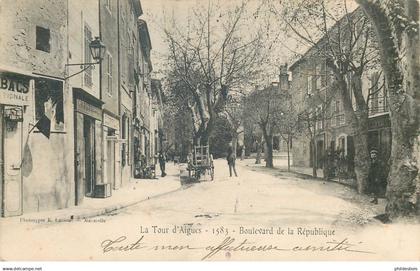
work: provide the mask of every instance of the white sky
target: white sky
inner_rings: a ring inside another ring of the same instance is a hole
[[[141,0],[142,6],[144,13],[141,17],[148,23],[152,44],[152,61],[154,69],[154,73],[155,77],[162,77],[159,73],[165,65],[165,56],[168,50],[164,40],[163,26],[171,26],[173,17],[178,22],[186,21],[185,19],[190,15],[192,7],[193,8],[200,5],[207,5],[209,0],[145,0]],[[274,67],[287,62],[289,62],[290,65],[293,54],[289,49],[296,49],[296,43],[285,37],[280,37],[273,48],[273,54],[270,60],[273,64],[273,70],[269,72],[274,79],[278,70]],[[213,4],[217,2],[224,7],[226,7],[240,3],[243,0],[214,0],[210,0]],[[251,11],[258,6],[261,0],[252,0],[250,5]],[[350,10],[352,10],[357,6],[353,0],[347,0],[347,4]],[[326,0],[332,7],[342,1],[336,0]],[[303,53],[306,49],[299,48],[298,52]],[[273,29],[275,26],[275,22],[273,22]],[[275,2],[280,0],[271,0]]]

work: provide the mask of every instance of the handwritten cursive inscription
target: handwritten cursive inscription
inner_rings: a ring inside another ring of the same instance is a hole
[[[187,244],[183,244],[167,245],[168,244],[150,245],[146,244],[144,235],[134,241],[129,241],[126,236],[121,236],[115,239],[107,239],[101,242],[101,246],[103,253],[116,252],[126,252],[136,250],[171,251],[202,250],[206,253],[201,260],[207,260],[215,256],[220,252],[258,252],[281,251],[287,251],[295,253],[304,252],[336,252],[359,253],[365,253],[374,254],[374,252],[357,249],[358,244],[352,243],[346,238],[340,241],[328,241],[321,245],[316,245],[310,244],[306,245],[295,245],[288,247],[283,247],[273,244],[257,244],[246,239],[240,240],[239,241],[232,237],[228,236],[220,244],[199,247],[201,246],[194,247]]]

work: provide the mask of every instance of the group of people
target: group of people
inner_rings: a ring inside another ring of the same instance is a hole
[[[370,150],[370,164],[369,168],[367,184],[367,191],[372,197],[371,203],[378,204],[378,198],[384,196],[387,183],[387,177],[386,175],[388,171],[386,164],[378,157],[379,152],[375,149]],[[346,178],[355,178],[354,171],[354,167],[353,160],[345,156],[342,150],[334,151],[328,148],[324,162],[324,174],[327,178],[340,177],[344,176]]]
[[[386,177],[386,171],[387,173],[386,167],[382,161],[378,157],[378,152],[375,148],[370,151],[370,164],[368,178],[368,190],[372,197],[371,203],[378,204],[378,198],[384,195],[384,191],[386,187],[387,178]],[[238,176],[235,165],[236,155],[233,150],[232,145],[229,145],[226,158],[228,163],[230,178],[233,172],[236,177]]]
[[[384,164],[378,158],[378,151],[374,149],[370,151],[370,164],[368,178],[368,190],[373,197],[371,203],[378,204],[378,197],[382,196],[384,191],[384,187],[386,187],[386,183],[385,168]],[[236,155],[233,149],[231,143],[228,148],[226,157],[229,169],[229,174],[231,178],[233,173],[237,178],[238,176],[235,165]],[[159,162],[161,174],[161,177],[165,177],[167,175],[165,171],[166,157],[163,151],[160,151],[157,156],[157,159]],[[145,157],[146,156],[142,155],[141,159],[145,164]]]
[[[136,171],[136,176],[143,178],[153,178],[156,176],[152,176],[153,171],[151,170],[155,170],[155,166],[156,162],[152,165],[148,166],[147,159],[145,155],[141,154],[139,159],[135,159],[137,160]],[[166,157],[165,153],[163,151],[159,151],[159,153],[155,155],[155,161],[158,160],[160,168],[161,173],[161,177],[165,177],[167,175],[165,171]]]

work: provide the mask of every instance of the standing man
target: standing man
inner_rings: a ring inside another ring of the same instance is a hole
[[[372,194],[373,198],[371,202],[371,203],[376,204],[378,204],[378,198],[380,194],[382,186],[383,186],[385,182],[384,173],[385,169],[381,162],[378,158],[378,151],[374,149],[373,148],[370,152],[370,156],[371,160],[368,177],[369,187],[369,192]]]
[[[162,150],[159,153],[158,159],[159,161],[161,173],[161,177],[165,177],[167,174],[165,172],[165,168],[166,158]]]
[[[235,164],[236,156],[230,143],[228,150],[227,156],[227,160],[229,168],[230,177],[232,177],[232,168],[236,177],[238,176],[236,171]]]

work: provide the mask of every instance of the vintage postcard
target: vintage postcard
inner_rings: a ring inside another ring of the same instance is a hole
[[[420,85],[419,0],[228,0],[0,0],[0,261],[350,261],[409,261],[413,264],[398,270],[417,270],[420,257],[420,176],[419,109]]]

